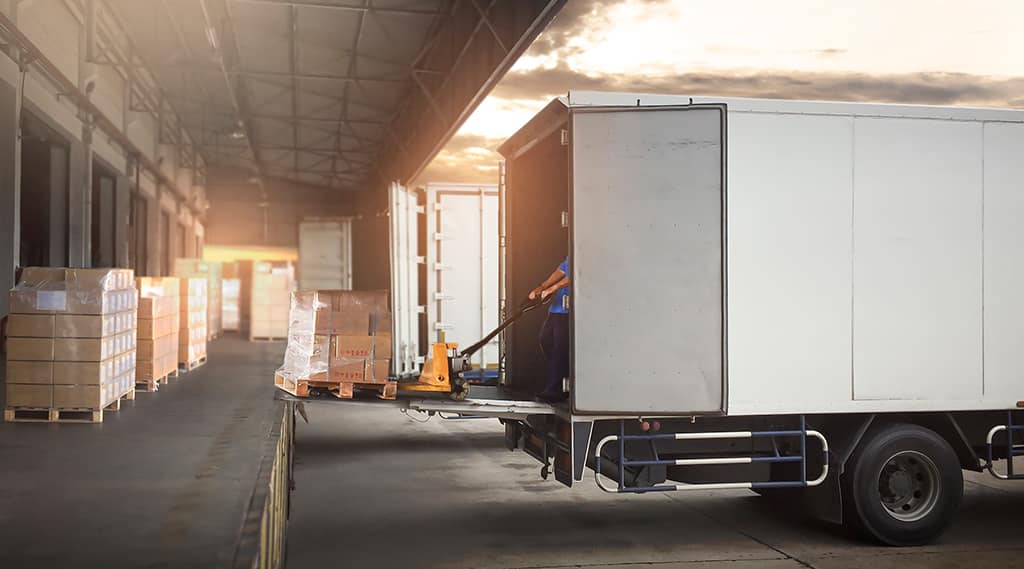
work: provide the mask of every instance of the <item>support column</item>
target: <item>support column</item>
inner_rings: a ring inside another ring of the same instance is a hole
[[[127,176],[118,176],[115,181],[115,247],[114,254],[115,266],[125,268],[129,267],[129,241],[132,237],[129,233],[131,181]]]
[[[158,183],[154,199],[148,201],[147,208],[149,235],[147,240],[148,252],[147,262],[150,275],[161,276],[168,276],[163,274],[163,237],[165,229],[163,225],[162,202],[163,185]]]
[[[21,163],[19,134],[20,130],[19,115],[20,98],[18,94],[18,88],[0,80],[0,292],[0,316],[6,315],[8,308],[8,296],[5,292],[14,286],[20,254],[20,205]]]
[[[50,144],[50,164],[49,175],[50,191],[49,234],[50,248],[49,258],[51,266],[68,266],[68,176],[69,156],[67,147],[56,144]]]
[[[92,204],[91,195],[92,171],[91,130],[83,128],[83,142],[72,141],[70,151],[69,170],[68,239],[68,258],[70,267],[87,268],[91,266],[91,226]]]

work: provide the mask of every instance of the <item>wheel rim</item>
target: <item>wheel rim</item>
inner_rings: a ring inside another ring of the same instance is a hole
[[[901,451],[891,456],[883,465],[878,476],[878,489],[880,502],[886,512],[893,518],[902,522],[912,522],[920,520],[930,514],[937,504],[941,488],[941,481],[938,468],[932,459],[919,452],[913,451]]]

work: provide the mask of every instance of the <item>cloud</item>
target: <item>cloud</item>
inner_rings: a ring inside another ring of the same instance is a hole
[[[418,178],[411,185],[420,185],[429,182],[472,183],[497,183],[497,165],[500,158],[496,151],[497,146],[504,141],[504,137],[492,138],[475,134],[460,133],[451,139],[445,147]]]
[[[648,76],[587,75],[560,65],[554,68],[510,73],[492,94],[497,108],[508,107],[512,101],[535,100],[538,109],[551,98],[564,94],[569,90],[618,91],[739,97],[900,103],[911,104],[1010,107],[1024,108],[1024,78],[1000,79],[957,73],[923,73],[892,75],[874,75],[850,73],[819,73],[772,71],[759,73],[727,72]],[[497,179],[496,164],[501,158],[495,150],[512,133],[495,130],[490,137],[475,133],[461,133],[455,136],[421,176],[417,183],[429,181],[492,183]]]
[[[1024,91],[1024,78],[990,78],[961,73],[923,73],[888,75],[875,75],[856,73],[821,73],[784,71],[692,73],[640,76],[588,75],[561,65],[548,69],[538,69],[525,73],[511,73],[496,89],[493,96],[507,99],[548,98],[566,93],[569,89],[747,97],[903,103],[941,105],[970,105],[1004,107],[1020,107],[1020,93]]]

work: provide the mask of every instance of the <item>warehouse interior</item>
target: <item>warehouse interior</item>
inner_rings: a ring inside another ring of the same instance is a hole
[[[26,268],[129,269],[148,284],[182,273],[182,261],[248,256],[276,260],[298,246],[301,221],[311,218],[350,219],[353,290],[389,289],[388,186],[414,181],[561,8],[566,0],[0,0],[0,288],[5,341],[12,305],[6,291],[16,287]],[[283,343],[250,343],[226,334],[201,352],[202,368],[185,361],[184,381],[160,392],[115,402],[130,408],[93,426],[44,423],[5,422],[0,429],[0,454],[11,467],[0,473],[0,482],[7,489],[41,477],[38,491],[0,498],[5,520],[0,541],[0,565],[55,566],[103,555],[110,534],[143,541],[162,534],[159,547],[125,546],[118,566],[140,566],[160,559],[172,566],[282,566],[282,535],[266,536],[280,521],[280,480],[275,459],[294,426],[276,405],[273,372],[283,357]],[[43,522],[36,511],[89,511],[103,520],[80,532],[74,514],[47,528],[66,537],[42,543],[35,537]],[[135,461],[119,459],[133,448],[152,449]],[[92,465],[70,480],[61,474],[84,464]],[[151,505],[125,513],[131,500],[145,500]],[[259,522],[276,506],[277,517]],[[59,484],[62,493],[44,491]]]
[[[295,246],[297,220],[310,214],[356,216],[356,288],[379,288],[387,285],[387,261],[378,254],[387,231],[379,216],[387,210],[386,184],[414,179],[557,12],[561,1],[421,2],[376,2],[245,0],[73,0],[54,2],[7,0],[0,7],[0,31],[6,55],[0,64],[5,139],[2,150],[4,215],[0,280],[8,288],[14,284],[14,268],[32,260],[73,267],[114,266],[133,268],[138,275],[167,275],[175,257],[194,257],[206,245]]]

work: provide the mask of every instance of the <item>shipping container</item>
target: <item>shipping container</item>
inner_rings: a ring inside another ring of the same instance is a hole
[[[352,237],[351,218],[307,218],[299,223],[299,243],[298,276],[300,290],[352,290]]]

